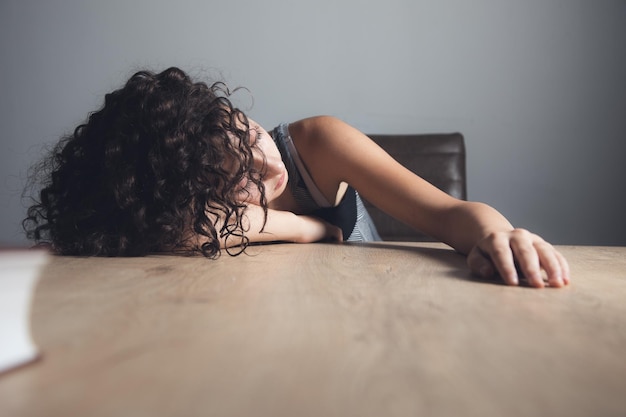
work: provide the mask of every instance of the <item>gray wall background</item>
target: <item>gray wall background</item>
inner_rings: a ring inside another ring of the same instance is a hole
[[[53,143],[101,105],[105,93],[120,86],[135,70],[146,67],[157,71],[175,65],[209,81],[221,78],[233,86],[246,86],[252,95],[238,95],[242,107],[251,108],[248,114],[266,126],[318,114],[336,115],[368,133],[463,132],[467,142],[470,199],[485,201],[502,211],[515,225],[530,228],[555,243],[626,245],[626,163],[626,0],[471,0],[388,0],[371,3],[358,0],[170,1],[0,0],[0,135],[0,244],[25,244],[19,224],[25,211],[20,195],[29,166],[40,157],[43,145]]]

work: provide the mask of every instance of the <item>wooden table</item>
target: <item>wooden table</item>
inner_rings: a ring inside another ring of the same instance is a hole
[[[156,256],[129,259],[54,257],[44,271],[35,294],[32,315],[33,337],[44,354],[41,360],[0,377],[0,416],[318,416],[626,416],[626,248],[562,247],[572,266],[573,284],[565,289],[530,289],[477,281],[467,272],[464,258],[441,245],[429,244],[281,244],[250,248],[249,254],[235,258],[224,255],[215,262],[199,257]]]

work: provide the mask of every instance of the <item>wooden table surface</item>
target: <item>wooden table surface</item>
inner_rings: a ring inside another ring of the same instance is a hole
[[[573,282],[567,289],[530,289],[474,280],[466,269],[464,258],[440,244],[278,244],[251,248],[248,255],[234,258],[224,255],[214,262],[200,257],[154,256],[143,258],[97,258],[53,257],[45,269],[35,292],[32,313],[32,336],[44,355],[39,361],[0,376],[0,416],[8,416],[403,416],[626,416],[626,248],[560,247],[571,263]]]

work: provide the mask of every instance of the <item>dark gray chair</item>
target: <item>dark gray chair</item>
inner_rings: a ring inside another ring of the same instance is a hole
[[[445,134],[386,135],[374,134],[367,135],[384,149],[395,159],[413,172],[445,192],[457,198],[467,200],[466,167],[466,159],[464,139],[463,135],[459,133]],[[425,241],[432,240],[427,236],[420,233],[389,216],[368,202],[364,201],[382,239],[392,241]]]

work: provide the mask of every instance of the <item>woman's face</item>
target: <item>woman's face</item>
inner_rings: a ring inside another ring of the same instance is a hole
[[[274,200],[282,194],[286,187],[288,179],[288,175],[280,153],[270,134],[257,123],[248,118],[250,127],[249,134],[249,139],[253,149],[255,169],[262,173],[262,181],[265,187],[265,195],[268,203]],[[253,182],[244,179],[240,185],[242,198],[245,202],[260,205],[260,191]]]

